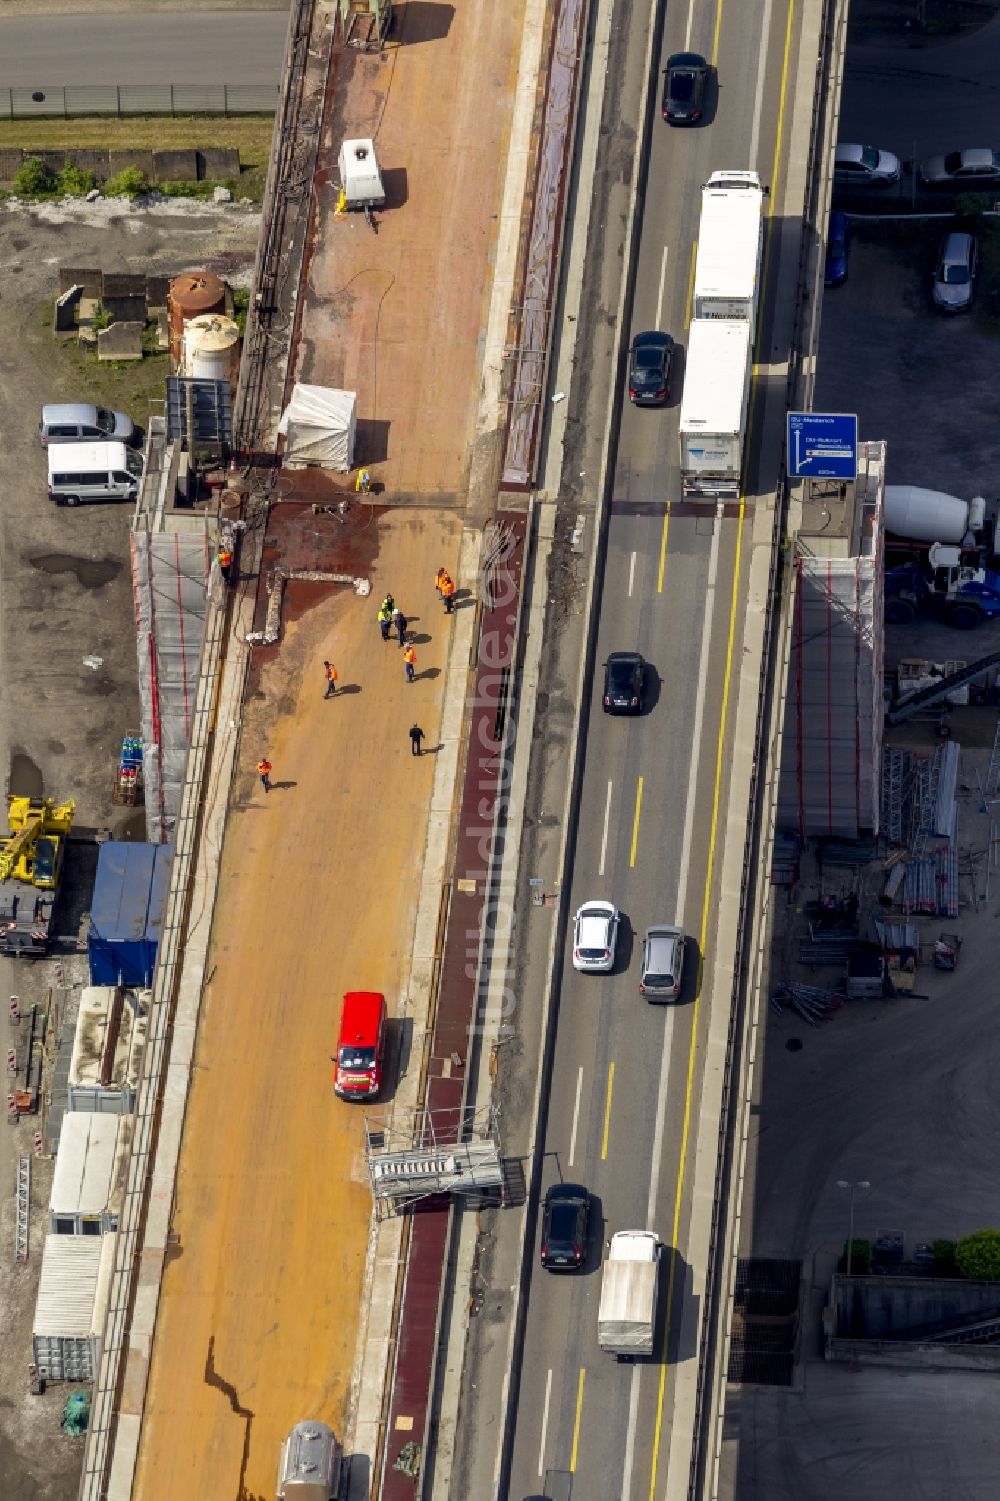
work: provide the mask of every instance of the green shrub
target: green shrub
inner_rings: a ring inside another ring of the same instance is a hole
[[[73,196],[84,196],[95,187],[95,178],[92,172],[67,163],[58,174],[56,181],[57,190],[64,195]]]
[[[95,308],[92,320],[92,327],[97,332],[101,331],[110,327],[114,320],[111,312],[104,307],[103,304],[98,303]]]
[[[13,191],[20,196],[40,196],[49,194],[54,191],[56,180],[55,175],[50,167],[39,158],[31,157],[23,161],[13,179]]]
[[[852,1248],[850,1267],[851,1274],[856,1276],[870,1274],[872,1262],[872,1246],[870,1240],[855,1238],[851,1244]],[[841,1271],[846,1273],[848,1269],[848,1244],[845,1240],[841,1260]]]
[[[962,1238],[955,1247],[955,1258],[960,1275],[964,1277],[981,1280],[1000,1281],[1000,1229],[983,1229]]]
[[[954,1241],[942,1238],[933,1240],[934,1275],[939,1277],[952,1278],[958,1275],[955,1257],[956,1246]]]
[[[134,198],[148,191],[149,185],[146,175],[140,168],[133,166],[125,168],[115,176],[107,180],[104,186],[104,191],[107,196],[126,196],[130,198]]]
[[[199,184],[195,182],[175,181],[168,181],[158,185],[159,191],[168,197],[185,198],[199,196]]]

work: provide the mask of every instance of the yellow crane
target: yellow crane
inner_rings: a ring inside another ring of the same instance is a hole
[[[60,803],[51,798],[40,799],[11,795],[8,799],[8,819],[10,834],[0,841],[0,882],[11,878],[48,890],[54,890],[59,883],[64,843],[72,826],[75,804],[74,799]]]

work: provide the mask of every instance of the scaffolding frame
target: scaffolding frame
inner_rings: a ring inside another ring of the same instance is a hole
[[[471,1107],[428,1110],[397,1111],[365,1117],[365,1152],[372,1195],[378,1217],[399,1213],[416,1202],[445,1194],[492,1198],[505,1206],[506,1192],[497,1107],[491,1105],[477,1110]]]

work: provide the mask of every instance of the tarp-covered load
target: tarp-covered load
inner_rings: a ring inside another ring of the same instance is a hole
[[[353,466],[356,417],[356,393],[347,391],[298,383],[294,387],[289,404],[281,418],[278,431],[286,440],[284,456],[287,461],[321,466],[343,472],[349,471]]]

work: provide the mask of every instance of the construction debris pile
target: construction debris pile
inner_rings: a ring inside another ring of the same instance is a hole
[[[886,860],[886,876],[882,897],[884,907],[899,906],[906,915],[958,917],[958,821],[957,798],[960,745],[950,740],[937,746],[933,755],[889,747],[883,751],[882,822],[884,835],[892,848]]]

